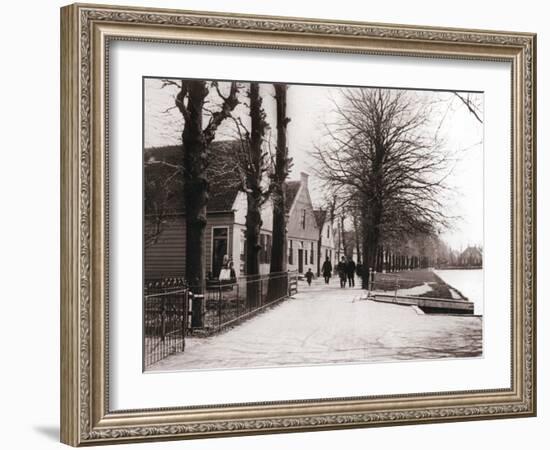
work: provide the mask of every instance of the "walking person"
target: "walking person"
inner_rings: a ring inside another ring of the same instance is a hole
[[[322,272],[325,282],[325,284],[329,284],[332,273],[332,265],[328,256],[327,256],[322,266]]]
[[[346,265],[346,273],[349,287],[353,287],[355,286],[354,279],[356,267],[356,265],[352,258],[350,257]]]
[[[305,275],[305,277],[309,286],[311,286],[311,283],[314,275],[311,269],[312,268],[309,268]]]
[[[347,265],[345,256],[342,256],[340,261],[337,266],[337,270],[340,280],[340,284],[341,288],[345,288],[346,286],[347,272],[346,267]]]

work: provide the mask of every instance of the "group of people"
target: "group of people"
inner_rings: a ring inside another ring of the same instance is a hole
[[[355,272],[359,269],[351,257],[342,256],[341,259],[337,265],[336,270],[340,280],[340,287],[345,288],[347,283],[349,287],[355,287]],[[236,274],[234,268],[234,264],[232,260],[228,255],[224,255],[222,265],[218,279],[221,281],[234,281],[236,278]],[[322,266],[321,271],[325,281],[325,284],[329,284],[333,269],[330,259],[327,257]],[[305,274],[306,280],[310,286],[314,275],[310,267]]]
[[[345,256],[342,256],[336,267],[336,271],[339,277],[340,281],[340,287],[342,288],[346,287],[346,282],[350,288],[355,286],[355,275],[357,267],[356,264],[351,257],[346,258]],[[332,276],[333,268],[329,258],[327,257],[323,265],[321,270],[325,281],[325,284],[329,284],[331,276]]]

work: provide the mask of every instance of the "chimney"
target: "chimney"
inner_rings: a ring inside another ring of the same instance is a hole
[[[308,181],[309,175],[305,172],[300,172],[300,177],[301,183],[305,185],[307,188],[308,184]]]

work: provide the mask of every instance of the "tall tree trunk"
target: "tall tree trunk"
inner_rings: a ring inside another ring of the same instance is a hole
[[[339,218],[340,224],[339,222],[341,240],[343,251],[343,256],[347,256],[346,254],[347,248],[347,244],[345,235],[344,230],[344,223],[345,217],[343,212],[342,212]]]
[[[369,289],[369,274],[370,274],[368,261],[369,249],[368,242],[365,236],[366,236],[365,231],[365,227],[363,227],[363,234],[361,243],[362,247],[363,255],[363,263],[361,266],[361,274],[360,274],[362,282],[362,289]]]
[[[182,80],[175,102],[184,119],[182,138],[184,185],[184,193],[183,197],[186,217],[186,259],[185,274],[187,281],[196,293],[202,293],[204,289],[205,278],[204,255],[204,235],[207,222],[207,215],[208,191],[209,187],[207,170],[208,162],[208,147],[214,139],[217,128],[229,115],[239,102],[237,98],[238,87],[236,83],[232,81],[229,93],[226,98],[219,92],[223,102],[219,110],[212,113],[207,126],[203,129],[203,117],[205,100],[208,95],[209,91],[206,81],[197,80]]]
[[[186,279],[195,292],[202,293],[204,288],[205,270],[203,262],[204,234],[206,226],[206,208],[208,200],[208,182],[206,169],[208,160],[207,149],[207,143],[203,133],[203,108],[205,99],[208,93],[206,82],[197,80],[187,82],[188,95],[187,116],[182,134],[183,148],[184,153],[183,162],[185,176],[184,181],[184,196],[186,219]]]
[[[261,283],[251,281],[259,278],[260,270],[259,260],[260,244],[260,233],[262,224],[261,213],[261,208],[263,201],[261,184],[263,171],[262,162],[262,144],[266,126],[258,83],[251,83],[249,92],[251,125],[250,142],[250,167],[247,173],[247,201],[246,230],[246,244],[247,248],[246,259],[246,271],[249,281],[247,289],[247,303],[249,307],[256,307],[259,303],[261,294],[260,289]]]
[[[274,172],[272,179],[273,228],[272,233],[272,245],[271,254],[270,273],[278,273],[287,271],[287,243],[285,182],[288,176],[289,167],[287,137],[287,126],[290,120],[286,115],[287,105],[287,84],[274,84],[276,106],[277,128],[277,141]],[[287,285],[288,281],[287,276],[276,275],[276,278],[270,279],[268,290],[268,298],[275,299],[284,296],[287,290]]]
[[[379,259],[380,253],[379,240],[379,236],[377,228],[373,226],[371,222],[368,218],[364,218],[363,223],[363,264],[362,264],[364,275],[364,280],[368,279],[369,271],[377,272],[379,269]]]
[[[259,202],[257,198],[248,194],[247,199],[246,232],[246,263],[247,285],[247,305],[250,309],[259,305],[261,293],[260,290],[261,283],[259,281],[260,268],[259,259],[259,253],[261,248],[260,243],[260,232],[262,224],[260,209],[258,205]]]
[[[355,235],[355,240],[357,255],[357,264],[361,264],[362,259],[361,256],[361,246],[360,233],[358,221],[356,213],[354,213],[353,216],[353,223]]]
[[[369,227],[365,230],[364,230],[363,246],[364,258],[364,262],[363,266],[365,271],[368,272],[371,268],[373,272],[381,272],[382,262],[382,249],[379,243],[379,237],[376,231]]]
[[[372,231],[373,231],[367,216],[363,213],[361,218],[362,234],[362,248],[363,252],[362,277],[362,285],[363,289],[369,289],[370,277],[370,271],[375,270],[377,253],[377,240]]]

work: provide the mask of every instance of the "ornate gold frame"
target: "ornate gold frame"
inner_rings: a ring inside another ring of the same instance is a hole
[[[532,416],[536,413],[535,263],[536,259],[535,188],[535,132],[536,38],[534,34],[303,19],[75,4],[61,9],[61,407],[61,441],[74,446],[164,439],[191,438],[464,420]],[[512,386],[508,389],[461,392],[414,394],[399,396],[245,404],[241,405],[116,412],[109,409],[108,396],[107,272],[105,263],[108,249],[106,239],[106,117],[106,66],[109,42],[114,39],[167,42],[200,42],[220,45],[294,49],[314,49],[322,51],[508,61],[512,66],[512,322]]]

